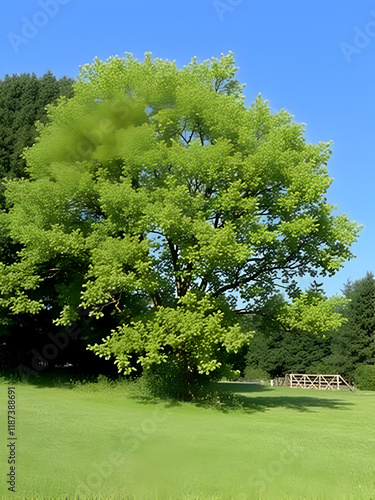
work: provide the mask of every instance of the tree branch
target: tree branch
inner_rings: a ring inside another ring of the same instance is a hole
[[[206,288],[207,288],[208,280],[205,278],[203,278],[199,287],[199,289],[201,292],[205,292]]]
[[[155,307],[158,307],[162,305],[162,300],[158,291],[156,291],[152,294],[150,294],[152,301]]]
[[[186,144],[189,144],[189,140],[188,142],[187,140],[180,131],[179,133],[180,137],[184,140]]]
[[[229,290],[237,288],[239,286],[244,285],[250,282],[255,280],[262,274],[285,269],[294,270],[298,268],[300,263],[297,259],[294,264],[292,262],[288,267],[287,265],[295,256],[295,251],[284,260],[276,265],[271,263],[265,263],[265,265],[261,266],[259,270],[253,274],[249,276],[240,278],[241,277],[236,278],[234,282],[223,286],[213,293],[213,296],[216,297]]]
[[[264,311],[255,310],[251,310],[241,309],[243,310],[239,310],[233,311],[237,314],[257,315],[258,316],[264,317],[273,321],[274,321],[280,325],[285,332],[290,332],[291,330],[284,324],[278,319],[271,315],[264,312]]]

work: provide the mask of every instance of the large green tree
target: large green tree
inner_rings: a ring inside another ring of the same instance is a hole
[[[264,301],[282,287],[290,296],[298,298],[298,277],[306,275],[333,275],[352,254],[350,248],[360,228],[345,215],[334,215],[334,208],[324,197],[331,182],[326,165],[331,153],[329,143],[307,144],[303,129],[286,110],[274,113],[260,95],[248,109],[244,104],[243,87],[237,80],[232,53],[200,63],[194,59],[180,70],[173,62],[151,58],[149,53],[141,63],[130,55],[82,66],[73,97],[49,108],[49,124],[39,127],[40,140],[25,154],[31,179],[9,182],[6,199],[12,207],[2,222],[22,248],[15,264],[0,267],[1,305],[14,314],[24,311],[38,314],[45,306],[36,291],[48,279],[58,292],[60,313],[57,322],[63,325],[75,320],[80,309],[87,309],[94,317],[113,317],[117,326],[93,352],[107,358],[114,357],[119,369],[130,373],[136,360],[146,369],[171,361],[189,380],[201,374],[218,374],[226,364],[228,352],[238,350],[247,340],[246,334],[237,324],[235,312],[238,297],[249,311],[259,309]],[[302,312],[303,298],[295,307],[295,318]]]

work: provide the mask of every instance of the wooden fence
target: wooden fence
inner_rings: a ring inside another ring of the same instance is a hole
[[[274,379],[270,380],[270,385],[273,386],[282,386],[286,385],[286,377],[277,377]]]
[[[347,383],[340,375],[307,374],[289,374],[285,376],[285,385],[293,388],[316,389],[328,390],[329,389],[338,390],[342,387],[347,386],[351,391],[354,388]]]

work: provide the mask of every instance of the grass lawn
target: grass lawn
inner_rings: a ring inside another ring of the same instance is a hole
[[[258,386],[247,384],[219,384],[219,388],[239,393],[246,399],[244,410],[225,412],[188,403],[177,404],[147,403],[129,397],[125,386],[95,390],[20,384],[16,386],[17,406],[17,461],[16,494],[7,491],[6,476],[8,472],[6,440],[7,436],[6,413],[7,385],[1,383],[1,448],[0,452],[1,498],[54,499],[76,498],[131,499],[344,499],[375,499],[375,393],[321,391]]]

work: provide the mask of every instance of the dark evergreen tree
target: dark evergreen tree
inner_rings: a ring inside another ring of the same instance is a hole
[[[23,149],[32,145],[35,141],[37,134],[35,123],[39,121],[47,123],[46,105],[56,102],[60,96],[73,97],[73,80],[65,77],[59,80],[50,72],[38,78],[35,74],[7,75],[0,82],[0,179],[11,177],[19,177],[28,176],[25,167],[25,161],[22,155]],[[1,206],[4,207],[3,188],[2,186],[0,200]]]
[[[357,366],[361,364],[375,364],[375,279],[372,273],[368,272],[364,278],[356,281],[354,283],[348,282],[345,286],[343,291],[345,296],[349,300],[342,312],[347,319],[347,321],[333,338],[332,345],[332,354],[329,359],[330,363],[335,365],[340,369],[340,373],[352,380]]]
[[[313,333],[301,332],[297,330],[289,331],[284,331],[277,322],[270,322],[267,326],[264,323],[256,329],[248,351],[247,358],[247,365],[251,367],[258,368],[269,373],[271,377],[283,376],[288,373],[310,373],[313,366],[317,364],[330,353],[330,337],[317,335]]]
[[[246,358],[247,366],[268,372],[271,377],[283,376],[287,373],[303,373],[310,372],[310,367],[318,363],[324,358],[330,354],[330,347],[331,335],[302,331],[297,328],[289,329],[281,322],[276,320],[279,311],[287,303],[281,294],[267,304],[263,312],[258,315],[247,318],[247,328],[254,331],[254,335],[251,341]],[[308,293],[315,294],[323,294],[315,282]]]

